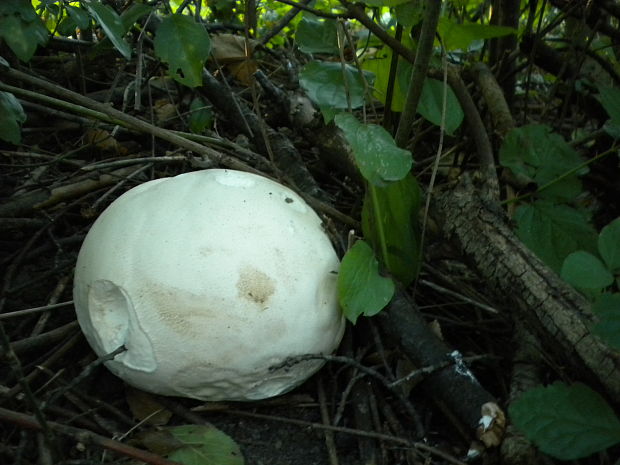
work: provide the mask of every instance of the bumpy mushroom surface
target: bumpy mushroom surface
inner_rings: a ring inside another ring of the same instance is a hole
[[[113,202],[94,223],[81,248],[75,270],[74,299],[79,323],[88,341],[98,355],[108,354],[122,346],[127,349],[105,365],[115,374],[134,386],[157,394],[182,396],[206,400],[254,400],[278,395],[299,385],[322,366],[322,361],[308,361],[274,369],[288,358],[306,353],[327,354],[337,348],[343,333],[344,321],[337,302],[336,285],[339,260],[317,214],[293,190],[260,176],[231,170],[214,169],[194,172],[148,182],[132,189]]]

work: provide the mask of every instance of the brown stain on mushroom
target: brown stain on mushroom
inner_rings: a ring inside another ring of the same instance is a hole
[[[265,305],[271,296],[275,291],[274,281],[265,273],[251,266],[247,266],[241,270],[236,286],[238,290],[238,295],[243,298],[260,305]]]

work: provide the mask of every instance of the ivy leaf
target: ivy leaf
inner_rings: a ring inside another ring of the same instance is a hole
[[[582,164],[582,159],[573,148],[569,146],[561,136],[553,132],[548,126],[533,124],[514,129],[508,133],[500,149],[499,155],[500,165],[509,168],[517,175],[531,178],[541,187],[557,179],[568,171]],[[564,200],[572,200],[583,190],[577,175],[586,173],[588,169],[585,168],[558,181],[539,193],[541,197],[554,197]]]
[[[90,13],[101,27],[114,46],[128,61],[131,57],[131,46],[124,40],[125,30],[121,18],[110,5],[105,5],[97,1],[87,0],[85,4]]]
[[[391,181],[397,181],[405,177],[410,170],[413,162],[412,157],[409,151],[397,147],[392,137],[383,127],[372,124],[361,124],[353,115],[343,113],[335,116],[335,123],[344,133],[346,139],[353,151],[357,166],[365,179],[375,186],[384,186]]]
[[[605,449],[620,441],[620,421],[611,408],[599,394],[583,384],[568,385],[561,383],[555,383],[549,386],[537,388],[527,391],[509,406],[509,413],[516,427],[524,433],[526,437],[546,453],[561,460],[575,460]]]
[[[405,178],[382,187],[374,187],[367,190],[362,212],[362,225],[364,237],[370,240],[375,250],[382,250],[382,243],[387,256],[382,256],[385,266],[404,286],[410,284],[418,273],[420,266],[420,236],[418,220],[421,198],[421,190],[414,176],[408,174]]]
[[[596,253],[596,245],[597,233],[588,221],[587,215],[567,205],[555,204],[548,201],[540,200],[530,204],[519,206],[515,212],[514,219],[517,225],[516,233],[523,243],[531,250],[546,264],[555,271],[559,273],[565,258],[571,253],[581,249],[591,253]]]
[[[611,272],[616,273],[620,272],[620,218],[617,218],[601,230],[598,240],[598,246],[599,252]]]
[[[341,63],[311,61],[302,68],[299,76],[300,84],[304,89],[310,99],[320,107],[328,107],[336,109],[348,109],[347,98],[347,92],[350,98],[352,108],[357,108],[363,105],[365,100],[365,87],[359,71],[351,65],[345,65],[343,70]],[[373,77],[371,73],[364,71],[367,82],[372,83]]]
[[[567,256],[561,268],[561,277],[576,288],[590,291],[595,290],[600,290],[612,284],[614,280],[613,276],[604,265],[599,258],[585,251],[576,251]]]
[[[339,50],[337,36],[337,24],[335,20],[325,19],[319,19],[312,15],[304,15],[297,27],[295,37],[300,49],[304,52],[309,53],[314,53],[337,54]]]
[[[244,460],[238,445],[227,435],[218,429],[212,426],[194,425],[185,425],[167,429],[174,437],[177,447],[182,442],[183,446],[178,448],[168,455],[168,459],[188,465],[244,465]]]
[[[395,290],[395,283],[389,278],[379,275],[379,265],[372,249],[365,241],[358,240],[343,258],[338,275],[338,284],[339,302],[347,319],[355,324],[359,315],[372,316],[380,312],[390,302]]]
[[[211,49],[211,43],[207,31],[191,17],[180,14],[174,14],[164,19],[157,30],[154,42],[155,53],[160,59],[168,64],[170,75],[179,82],[189,87],[196,87],[202,84],[202,71]]]
[[[606,293],[600,296],[593,306],[593,311],[597,316],[599,320],[592,328],[592,332],[599,337],[611,347],[620,351],[620,294],[616,293],[612,294]]]
[[[0,92],[0,139],[1,139],[16,145],[21,142],[21,124],[26,121],[26,116],[21,105],[12,93]]]

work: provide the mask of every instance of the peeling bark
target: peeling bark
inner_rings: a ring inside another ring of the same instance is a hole
[[[534,332],[541,338],[546,349],[552,352],[580,377],[590,377],[594,375],[611,399],[620,399],[620,353],[613,350],[591,334],[589,327],[595,320],[587,300],[542,263],[516,236],[509,227],[505,216],[499,206],[480,198],[469,176],[465,175],[455,188],[437,195],[433,203],[438,218],[442,223],[442,229],[447,238],[460,248],[464,255],[488,284],[488,289]]]

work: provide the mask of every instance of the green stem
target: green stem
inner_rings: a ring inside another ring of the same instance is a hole
[[[395,138],[396,145],[404,149],[406,147],[416,113],[433,49],[434,40],[442,5],[441,0],[426,0],[425,5],[425,14],[420,34],[415,61],[413,65],[412,74],[408,89],[406,102],[397,131]]]

